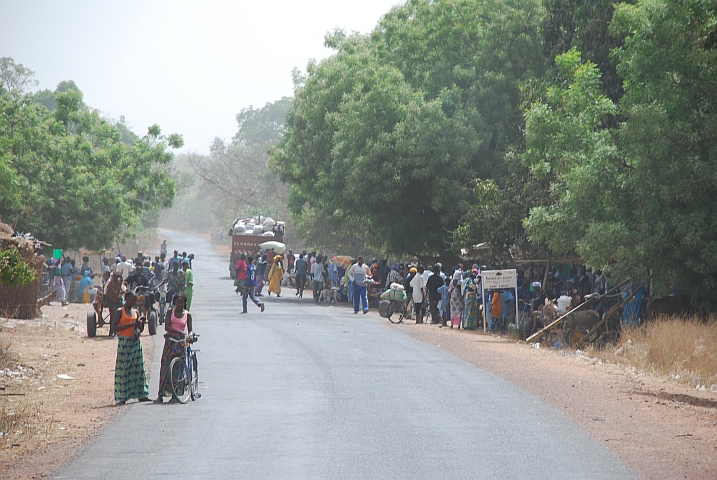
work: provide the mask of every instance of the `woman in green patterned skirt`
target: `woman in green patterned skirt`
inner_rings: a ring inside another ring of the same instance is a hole
[[[149,401],[149,391],[144,364],[141,342],[139,336],[144,327],[144,317],[139,317],[138,311],[134,308],[136,301],[136,295],[129,290],[125,295],[125,303],[123,307],[116,311],[112,321],[113,329],[118,335],[118,344],[115,371],[115,399],[118,405],[124,405],[128,399],[137,398],[140,402]]]

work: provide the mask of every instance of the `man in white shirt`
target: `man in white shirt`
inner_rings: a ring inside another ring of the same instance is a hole
[[[122,255],[120,264],[118,264],[117,268],[117,272],[121,274],[123,279],[125,279],[134,272],[134,266],[132,262],[124,255]]]
[[[366,287],[366,282],[368,278],[372,278],[371,272],[368,266],[364,262],[363,257],[359,256],[356,263],[348,270],[348,276],[353,284],[353,295],[354,313],[357,314],[359,310],[359,302],[362,302],[363,312],[364,314],[368,313],[368,303]]]
[[[414,304],[414,310],[416,318],[416,324],[420,324],[423,323],[422,309],[422,305],[425,298],[425,289],[426,283],[423,276],[423,267],[419,265],[417,273],[411,281],[410,285],[413,290],[412,296]]]
[[[425,267],[425,268],[424,272],[420,275],[422,275],[425,282],[427,282],[430,277],[433,273],[433,267],[429,266],[430,267]]]
[[[311,273],[313,277],[313,296],[316,303],[318,303],[320,294],[324,287],[324,271],[323,258],[319,258],[311,267]]]

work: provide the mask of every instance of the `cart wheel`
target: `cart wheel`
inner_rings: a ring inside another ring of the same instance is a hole
[[[390,305],[390,301],[386,300],[381,300],[378,306],[379,315],[384,318],[388,318],[390,321],[390,315],[389,311]]]
[[[166,305],[164,302],[160,302],[160,306],[158,322],[161,326],[164,322],[164,319],[166,315]]]
[[[87,333],[88,337],[95,337],[96,335],[97,320],[97,316],[96,312],[92,311],[87,313],[86,325],[87,327]]]
[[[154,311],[150,311],[147,318],[148,324],[148,330],[150,335],[155,335],[157,332],[157,313]]]

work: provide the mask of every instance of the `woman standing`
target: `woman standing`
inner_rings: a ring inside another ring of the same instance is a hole
[[[115,273],[105,287],[104,294],[103,305],[108,308],[110,315],[110,326],[109,337],[114,336],[116,332],[113,329],[113,320],[117,311],[123,306],[122,292],[123,288],[122,277],[120,273]],[[98,317],[100,322],[100,326],[102,326],[102,312],[98,311]]]
[[[461,324],[461,319],[464,308],[464,301],[461,292],[461,284],[459,279],[454,279],[452,282],[452,289],[450,303],[450,308],[451,328],[456,325],[460,330]]]
[[[184,271],[185,285],[184,292],[186,300],[185,307],[188,310],[190,310],[192,301],[193,293],[193,286],[194,282],[193,277],[193,273],[190,267],[190,262],[187,260],[182,260],[182,266]]]
[[[186,284],[185,281],[185,275],[184,271],[179,269],[180,265],[178,261],[172,263],[171,271],[167,275],[166,279],[167,285],[167,294],[168,298],[173,298],[178,293],[184,293]]]
[[[268,291],[269,297],[273,291],[277,297],[280,297],[281,289],[281,282],[284,276],[284,271],[280,255],[276,255],[273,260],[273,264],[271,268],[268,276],[269,282],[269,287]]]
[[[124,405],[130,398],[137,398],[140,402],[149,401],[149,392],[144,365],[142,347],[139,335],[144,327],[144,317],[139,317],[138,311],[134,308],[136,301],[136,296],[131,290],[125,294],[125,303],[123,307],[116,311],[112,321],[113,331],[118,334],[118,344],[115,371],[115,399],[118,405]]]
[[[463,321],[463,329],[476,329],[478,325],[478,319],[479,311],[477,303],[477,291],[478,289],[471,272],[467,271],[462,275],[464,276],[463,283],[461,287],[461,292],[464,300]]]
[[[163,403],[163,395],[174,396],[171,384],[171,373],[169,369],[170,364],[173,358],[183,355],[184,343],[170,340],[172,339],[182,339],[193,333],[192,318],[191,314],[185,310],[186,298],[185,294],[180,292],[173,297],[173,302],[174,308],[167,312],[165,320],[165,340],[161,360],[160,379],[159,383],[158,396],[154,403]],[[176,399],[172,398],[171,402],[176,402]]]

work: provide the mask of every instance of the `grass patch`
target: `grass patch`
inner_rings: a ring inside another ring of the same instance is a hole
[[[7,340],[0,340],[0,369],[5,370],[3,369],[14,367],[17,361],[17,357],[12,353],[10,349],[11,345]],[[0,385],[2,385],[1,381]]]
[[[640,372],[670,378],[676,382],[711,389],[717,392],[717,318],[712,317],[705,321],[694,318],[658,318],[639,327],[625,328],[616,347],[599,350],[594,350],[590,353],[603,361],[635,369]]]
[[[7,382],[8,376],[4,374],[0,376],[0,448],[10,448],[18,446],[21,439],[33,434],[34,428],[32,421],[33,412],[31,412],[28,402],[23,399],[24,392],[20,393],[15,391],[11,392]],[[17,368],[18,358],[11,350],[9,341],[0,341],[0,370],[12,370]]]

